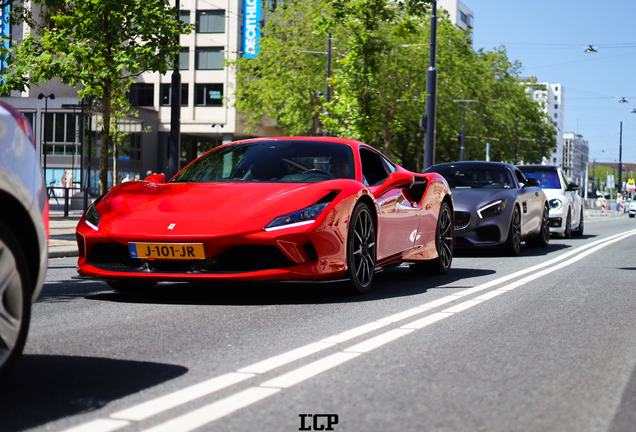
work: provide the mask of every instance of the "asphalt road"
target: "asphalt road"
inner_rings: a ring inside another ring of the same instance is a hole
[[[33,309],[32,323],[25,353],[11,379],[0,390],[0,431],[7,432],[22,430],[87,432],[126,431],[271,431],[324,430],[351,431],[636,431],[636,220],[625,217],[588,220],[584,238],[552,239],[547,249],[522,248],[521,256],[512,258],[496,253],[458,253],[447,276],[418,277],[402,266],[379,273],[371,294],[351,297],[338,285],[245,284],[162,284],[144,294],[116,294],[103,283],[70,279],[75,273],[75,259],[52,259],[43,293]]]

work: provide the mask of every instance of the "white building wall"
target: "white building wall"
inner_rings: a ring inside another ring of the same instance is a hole
[[[439,0],[437,3],[438,8],[442,8],[449,12],[451,22],[466,31],[469,28],[474,28],[474,12],[459,0]]]
[[[564,114],[564,100],[565,92],[563,86],[559,83],[538,82],[530,89],[531,97],[539,102],[543,105],[544,111],[549,117],[556,129],[556,134],[557,148],[550,156],[544,156],[544,160],[542,163],[559,166],[563,167],[563,156],[564,140],[563,136]]]

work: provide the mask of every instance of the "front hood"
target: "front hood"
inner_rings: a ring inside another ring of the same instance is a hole
[[[203,223],[211,227],[217,226],[232,232],[261,229],[275,217],[309,206],[331,191],[339,190],[338,185],[341,181],[335,180],[312,184],[243,182],[237,183],[182,183],[156,184],[144,182],[130,182],[116,190],[108,205],[108,214],[119,222],[131,222],[133,226],[143,222],[149,228],[159,222],[162,228],[166,224]]]
[[[565,194],[563,190],[561,189],[542,189],[545,194],[547,199],[549,200],[553,198],[559,198],[563,200],[565,198]]]
[[[484,205],[499,199],[506,199],[510,200],[511,193],[511,189],[473,189],[453,188],[452,190],[455,209],[458,210],[471,211],[469,210],[479,208]]]

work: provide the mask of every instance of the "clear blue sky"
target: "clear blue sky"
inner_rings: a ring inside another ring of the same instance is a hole
[[[510,60],[518,60],[523,64],[523,76],[536,76],[538,81],[561,83],[565,91],[564,106],[564,132],[577,132],[590,142],[590,160],[617,162],[619,153],[619,123],[623,121],[623,162],[636,162],[636,113],[630,113],[636,106],[636,31],[633,23],[636,18],[636,0],[612,0],[604,2],[585,0],[534,0],[530,1],[508,0],[462,0],[474,13],[474,48],[490,49],[505,44]],[[586,54],[583,50],[590,44],[597,48],[598,53]],[[629,103],[618,103],[621,97],[628,99]]]

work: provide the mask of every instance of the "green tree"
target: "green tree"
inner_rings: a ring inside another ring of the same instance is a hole
[[[33,6],[43,6],[40,24],[17,46],[10,50],[9,67],[4,70],[2,92],[24,91],[28,85],[35,85],[57,77],[65,84],[72,86],[80,86],[79,96],[93,95],[102,108],[102,119],[99,186],[101,194],[107,189],[108,155],[111,142],[113,101],[123,101],[130,82],[143,73],[151,71],[165,74],[171,62],[179,53],[179,35],[192,29],[175,18],[176,12],[165,0],[32,0]]]
[[[428,67],[429,28],[428,1],[390,2],[383,0],[331,0],[322,4],[315,0],[311,2],[286,2],[285,7],[269,13],[258,59],[241,59],[234,63],[238,82],[236,106],[251,128],[266,119],[273,119],[282,133],[290,135],[322,132],[325,128],[332,135],[361,140],[376,147],[406,168],[419,171],[422,167],[424,132],[418,125],[425,111],[426,87],[426,71]],[[491,160],[514,161],[515,123],[519,123],[519,160],[534,162],[538,159],[540,142],[543,136],[543,152],[547,155],[556,144],[552,124],[537,102],[527,97],[526,88],[534,83],[521,80],[521,63],[509,60],[504,47],[489,51],[473,50],[470,35],[453,25],[445,12],[439,11],[437,47],[438,88],[436,158],[438,162],[458,160],[460,151],[456,136],[462,129],[462,105],[454,100],[469,99],[480,101],[466,107],[466,159],[484,159],[486,138],[491,138]],[[330,105],[315,94],[324,88],[325,57],[301,53],[302,50],[325,51],[327,31],[336,39],[331,83],[332,99]]]

